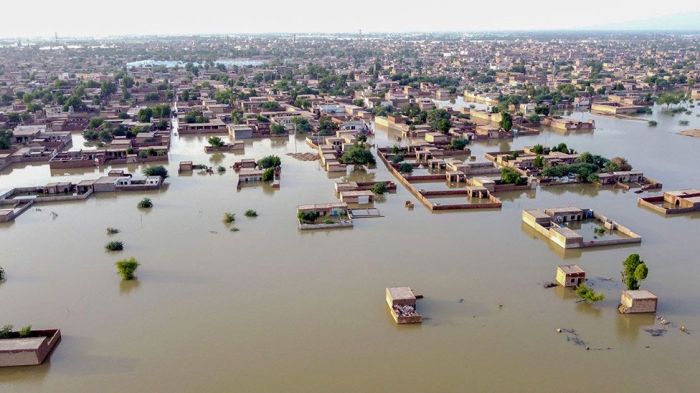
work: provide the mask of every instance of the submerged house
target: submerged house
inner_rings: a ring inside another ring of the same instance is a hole
[[[671,191],[665,192],[663,195],[639,198],[638,204],[664,214],[676,214],[700,211],[700,189],[687,189],[689,190]]]
[[[573,264],[569,265],[558,265],[556,275],[556,282],[560,285],[564,287],[571,287],[575,288],[584,283],[586,279],[585,271],[577,265]]]
[[[657,296],[647,290],[623,290],[621,297],[620,304],[618,308],[619,312],[624,314],[633,313],[655,313],[657,308],[658,302]]]
[[[393,288],[386,288],[385,292],[385,296],[391,315],[397,324],[411,324],[422,323],[422,315],[417,312],[416,307],[416,300],[422,297],[416,295],[410,287],[395,287]]]

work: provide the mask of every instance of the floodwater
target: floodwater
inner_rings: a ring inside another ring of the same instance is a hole
[[[637,193],[575,185],[501,194],[501,210],[431,213],[401,186],[377,205],[384,218],[356,219],[354,229],[302,233],[296,228],[295,209],[298,204],[334,202],[333,180],[314,162],[297,161],[284,153],[310,151],[301,138],[251,141],[243,154],[204,155],[205,136],[173,137],[167,190],[149,193],[155,207],[149,212],[135,208],[143,193],[104,195],[79,202],[41,206],[0,227],[0,263],[7,272],[7,282],[0,284],[0,323],[61,329],[64,337],[49,361],[38,367],[0,369],[0,392],[463,392],[592,392],[695,392],[700,384],[700,294],[698,290],[700,214],[667,218],[636,205]],[[677,135],[676,131],[700,126],[697,107],[692,116],[654,113],[659,126],[650,128],[646,122],[575,113],[573,118],[595,118],[598,129],[594,133],[565,135],[553,133],[471,146],[475,155],[540,143],[552,145],[563,141],[576,150],[628,158],[634,167],[663,182],[666,190],[700,186],[700,140]],[[643,244],[609,248],[563,251],[537,235],[520,221],[521,209],[572,206],[595,209],[642,235]],[[660,296],[659,315],[674,323],[663,337],[653,337],[644,330],[657,327],[653,315],[618,315],[621,262],[629,253],[640,253],[651,271],[642,286]],[[177,163],[182,160],[228,166],[243,157],[259,158],[274,152],[283,160],[281,190],[249,186],[237,192],[235,173],[177,176]],[[553,280],[557,263],[577,263],[585,269],[594,288],[607,296],[595,306],[578,303],[574,292],[560,288],[544,289],[542,283]],[[426,297],[417,304],[425,319],[421,326],[395,326],[384,301],[385,286],[411,286]],[[96,177],[109,169],[51,172],[45,164],[7,170],[0,177],[0,188]],[[135,282],[119,282],[113,262],[131,255],[141,262]],[[352,174],[351,178],[393,180],[381,162],[375,171]],[[103,245],[111,239],[125,241],[124,252],[106,253]],[[236,212],[235,233],[222,223],[223,212]],[[380,146],[394,143],[392,136],[380,128],[375,141]],[[245,209],[257,209],[258,218],[244,218]],[[104,230],[111,225],[122,232],[109,237]],[[416,203],[412,211],[403,207],[406,199]],[[678,126],[679,119],[689,119],[690,126]],[[684,324],[691,334],[679,331]]]

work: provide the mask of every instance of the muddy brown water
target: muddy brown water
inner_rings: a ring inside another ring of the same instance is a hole
[[[164,191],[148,193],[155,206],[150,212],[135,208],[143,193],[103,195],[81,202],[44,205],[26,212],[13,223],[0,225],[0,263],[7,272],[7,282],[0,284],[0,323],[61,329],[64,337],[49,361],[40,367],[0,369],[0,392],[153,391],[184,392],[442,392],[643,391],[692,392],[700,385],[700,293],[698,289],[700,214],[667,218],[637,206],[634,192],[575,185],[500,195],[504,207],[499,210],[431,214],[402,187],[376,205],[384,217],[356,220],[354,229],[300,233],[295,224],[295,207],[299,204],[335,201],[332,179],[314,162],[297,161],[284,153],[310,151],[301,138],[249,141],[244,154],[207,155],[203,152],[206,136],[175,136],[168,166],[170,187]],[[663,182],[666,190],[700,186],[700,139],[681,136],[678,121],[687,118],[696,129],[700,122],[696,114],[669,116],[656,111],[657,124],[576,113],[571,117],[597,120],[594,133],[564,135],[549,131],[537,136],[471,146],[475,155],[540,143],[566,143],[575,150],[628,158],[634,167]],[[596,209],[642,235],[642,245],[563,252],[520,223],[521,209],[574,206]],[[653,337],[645,330],[658,328],[652,315],[618,315],[621,261],[635,251],[649,264],[649,278],[641,285],[660,296],[659,315],[690,330],[690,336],[671,326],[663,337]],[[228,166],[241,158],[258,158],[271,152],[283,158],[282,188],[252,187],[236,190],[236,176],[230,168],[225,174],[177,176],[177,163],[182,160]],[[6,169],[0,177],[0,189],[95,177],[109,170],[50,171],[46,164]],[[426,319],[421,326],[395,326],[384,303],[384,287],[410,285],[426,297],[417,306]],[[542,283],[553,280],[556,264],[577,263],[587,271],[591,284],[607,298],[594,306],[578,303],[574,292],[560,288],[543,289]],[[115,272],[114,261],[131,255],[141,262],[136,281],[122,283]],[[381,163],[373,172],[353,174],[348,178],[393,180]],[[105,253],[104,244],[111,239],[125,241],[123,253]],[[394,144],[392,133],[377,128],[376,144]],[[236,212],[235,234],[221,222],[224,212]],[[105,227],[118,227],[122,233],[108,237]],[[257,209],[258,218],[245,218],[245,209]],[[408,199],[417,205],[411,212],[403,206]],[[573,329],[575,334],[557,333],[556,328]]]

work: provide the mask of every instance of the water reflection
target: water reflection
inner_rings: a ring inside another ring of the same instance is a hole
[[[133,279],[135,280],[121,280],[119,284],[119,291],[120,295],[128,295],[132,292],[138,289],[140,285],[141,285],[139,280],[137,279]]]
[[[641,332],[645,329],[653,327],[656,322],[656,318],[655,314],[617,314],[615,320],[616,334],[619,339],[624,342],[633,343],[637,341]]]

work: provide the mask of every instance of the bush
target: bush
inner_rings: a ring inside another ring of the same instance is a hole
[[[29,325],[22,327],[18,332],[20,337],[29,337],[32,331],[32,326],[30,325]]]
[[[308,224],[313,223],[317,220],[320,215],[318,212],[310,211],[312,212],[299,212],[298,215],[299,222],[303,224],[308,223]]]
[[[505,167],[500,169],[501,177],[501,181],[506,184],[522,185],[526,183],[526,181],[517,170],[509,167]]]
[[[579,297],[589,303],[594,303],[605,299],[604,294],[596,292],[591,288],[585,285],[586,284],[582,284],[577,287],[576,292]]]
[[[265,169],[270,168],[281,166],[281,160],[278,156],[274,155],[270,155],[263,158],[257,162],[258,167]]]
[[[140,208],[149,209],[153,207],[153,204],[150,198],[143,198],[138,204],[137,206]]]
[[[225,224],[229,224],[235,221],[235,215],[234,213],[226,212],[228,213],[224,213],[223,221]]]
[[[217,172],[220,173],[224,173],[226,172],[226,168],[223,166],[219,165],[217,168]]]
[[[380,195],[382,195],[387,192],[387,184],[384,182],[379,182],[375,184],[371,187],[371,191],[375,194]]]
[[[658,122],[654,120],[650,120],[648,123],[649,126],[654,127],[658,125]]]
[[[0,339],[7,338],[11,337],[11,335],[13,327],[12,325],[5,325],[1,327],[0,328]]]
[[[376,164],[375,159],[371,151],[359,145],[354,145],[349,149],[345,151],[340,160],[343,164],[362,165],[372,165]]]
[[[133,258],[124,259],[119,261],[115,263],[118,273],[123,280],[131,280],[135,278],[134,274],[140,264],[138,263],[136,259],[132,257]]]
[[[469,145],[469,140],[460,138],[456,139],[454,139],[450,142],[449,147],[454,150],[464,150],[467,145]]]
[[[251,209],[249,209],[245,211],[245,216],[248,217],[257,217],[258,215],[258,214],[255,210]]]
[[[123,250],[123,242],[119,241],[111,241],[106,244],[105,249],[109,251],[119,251]]]
[[[143,170],[144,175],[149,176],[159,176],[164,179],[168,177],[168,172],[166,168],[162,166],[151,166],[153,167],[148,167]]]
[[[403,161],[404,161],[405,158],[403,154],[397,154],[393,156],[392,157],[391,159],[392,163],[397,164]]]
[[[110,227],[109,226],[106,230],[107,234],[110,235],[116,234],[120,233],[120,230],[116,228]]]
[[[237,227],[233,226],[230,229],[231,232],[237,232],[240,230]]]
[[[225,143],[220,137],[216,136],[213,136],[208,138],[208,142],[211,146],[216,147],[222,147],[226,144]]]
[[[262,181],[268,182],[266,181],[272,181],[274,178],[274,168],[268,168],[264,170],[262,174]]]
[[[401,173],[409,174],[413,172],[413,166],[409,163],[404,163],[406,162],[399,164],[398,171]]]

